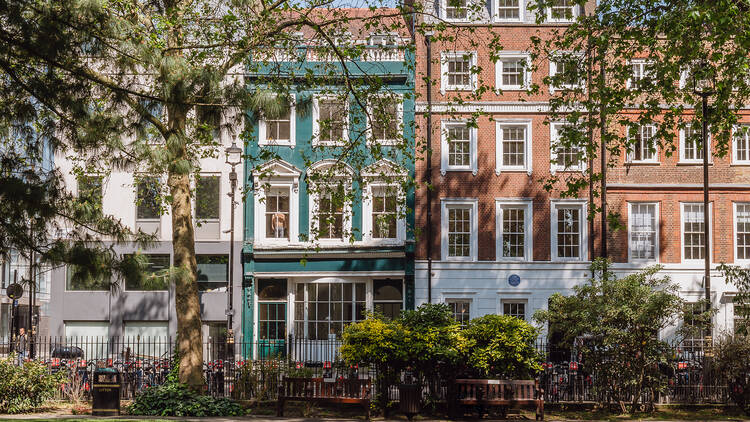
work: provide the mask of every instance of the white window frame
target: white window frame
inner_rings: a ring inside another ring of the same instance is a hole
[[[504,171],[525,171],[530,177],[532,173],[532,161],[533,153],[532,144],[533,140],[532,131],[532,120],[496,120],[496,163],[495,172],[498,176]],[[522,126],[525,128],[524,153],[524,166],[507,166],[503,165],[503,154],[504,150],[503,137],[503,128],[510,126]]]
[[[660,227],[660,215],[659,202],[646,202],[648,201],[640,202],[637,201],[633,202],[628,202],[628,262],[635,263],[658,263],[660,258],[660,241],[659,237]],[[631,236],[633,229],[633,211],[632,209],[633,205],[653,205],[655,209],[654,222],[655,220],[654,253],[654,259],[637,259],[633,257],[633,248]]]
[[[575,2],[572,6],[573,11],[572,15],[572,19],[557,19],[552,17],[552,7],[548,7],[546,10],[546,14],[547,22],[554,23],[572,23],[581,15],[580,8]]]
[[[441,86],[440,90],[443,95],[448,91],[453,91],[457,92],[464,91],[472,91],[476,89],[477,83],[477,74],[472,72],[471,69],[475,67],[477,63],[477,53],[473,51],[472,52],[462,51],[443,51],[441,54]],[[470,79],[468,86],[448,86],[448,81],[447,72],[449,59],[463,58],[468,56],[470,73],[469,75]]]
[[[324,244],[338,244],[347,242],[348,237],[351,235],[352,225],[352,206],[350,201],[345,201],[342,210],[342,238],[318,238],[314,241]],[[309,220],[309,226],[310,232],[311,234],[316,227],[316,215],[318,214],[319,202],[319,192],[314,192],[310,193]],[[345,191],[348,195],[348,188],[347,190]]]
[[[695,264],[704,262],[704,259],[685,259],[685,232],[684,228],[685,220],[685,205],[699,204],[703,206],[703,202],[689,201],[684,202],[680,202],[680,250],[681,262]],[[714,245],[713,240],[713,225],[712,202],[710,202],[708,212],[710,217],[709,220],[709,242],[712,249]],[[710,256],[710,262],[713,262],[712,251],[709,251]]]
[[[294,148],[296,144],[296,111],[295,104],[293,101],[290,105],[290,139],[287,141],[267,140],[267,122],[262,117],[258,119],[258,142],[259,146],[286,146]]]
[[[498,59],[495,63],[495,82],[496,90],[501,91],[520,91],[528,89],[531,85],[531,59],[529,54],[521,51],[503,51],[498,53]],[[523,81],[521,85],[503,85],[503,69],[504,65],[503,60],[507,59],[518,59],[521,61],[525,62],[522,77]]]
[[[467,23],[473,20],[471,5],[472,0],[466,0],[466,18],[449,18],[447,12],[449,0],[440,0],[440,15],[446,22]]]
[[[558,127],[563,126],[569,126],[571,123],[559,122],[554,122],[549,124],[550,128],[550,171],[553,175],[557,172],[583,172],[587,169],[586,160],[582,159],[579,160],[578,166],[572,167],[566,167],[555,162],[557,159],[557,151],[554,146],[559,138],[559,131]]]
[[[392,146],[397,145],[403,140],[399,138],[393,139],[375,139],[372,130],[372,125],[373,107],[368,105],[367,120],[367,135],[368,143],[373,144],[377,144],[385,146]],[[381,98],[385,98],[389,97],[396,102],[397,108],[397,126],[402,134],[403,132],[403,109],[404,111],[403,102],[403,95],[399,94],[389,94],[380,96]]]
[[[588,261],[588,227],[587,200],[551,200],[550,203],[551,210],[550,215],[551,239],[551,261],[560,261],[583,262]],[[568,208],[576,208],[580,209],[581,220],[579,223],[579,257],[559,257],[557,254],[558,240],[558,231],[557,227],[558,213],[559,209],[565,209]]]
[[[654,131],[650,140],[654,148],[653,157],[648,159],[644,159],[638,160],[634,159],[635,155],[635,151],[628,151],[626,155],[626,159],[628,164],[649,163],[660,163],[659,158],[659,153],[660,153],[658,144],[656,141],[655,136],[657,129],[655,125],[652,124],[636,125],[635,128],[640,132],[646,128],[650,128]],[[629,129],[628,130],[627,137],[629,142],[628,143],[630,146],[631,142],[635,140]],[[636,144],[631,144],[634,146]]]
[[[731,164],[738,165],[750,165],[750,124],[744,123],[735,126],[733,130],[732,139],[732,159]],[[737,132],[743,127],[747,128],[747,130],[744,134],[745,141],[747,144],[747,159],[743,160],[737,160],[738,155]]]
[[[531,199],[523,198],[513,199],[515,198],[504,198],[495,200],[496,210],[496,261],[533,261],[533,203]],[[524,209],[524,256],[520,258],[516,257],[505,257],[502,255],[503,235],[503,216],[504,210],[509,208]]]
[[[549,76],[550,78],[554,77],[557,73],[557,62],[561,57],[559,56],[569,56],[574,55],[579,57],[583,57],[583,53],[577,53],[565,52],[561,51],[552,54],[549,60]],[[550,83],[549,89],[550,93],[554,93],[557,90],[576,89],[580,88],[584,88],[586,81],[581,78],[581,83],[577,84],[564,84],[559,86],[555,86]]]
[[[703,164],[703,158],[697,158],[699,159],[685,157],[686,147],[686,132],[687,128],[681,128],[679,131],[679,163],[684,164]],[[711,146],[712,141],[711,137],[710,128],[708,131],[707,144],[707,151],[703,152],[708,154],[709,163],[713,162],[712,161]]]
[[[320,126],[319,119],[320,121],[320,114],[319,101],[324,99],[341,101],[341,97],[333,95],[319,95],[313,97],[313,138],[312,142],[313,146],[345,146],[349,135],[348,132],[350,121],[349,101],[345,100],[343,105],[346,115],[344,118],[344,124],[342,130],[342,138],[343,142],[329,141],[321,141],[319,136]]]
[[[254,176],[255,195],[254,208],[254,240],[263,244],[286,244],[299,242],[299,179],[301,172],[291,164],[278,160],[274,160],[260,167],[258,175]],[[289,200],[289,239],[270,238],[266,236],[266,224],[265,220],[266,206],[265,195],[266,197],[265,187],[276,188],[289,188],[290,193]],[[267,175],[268,179],[261,178],[265,169],[272,173]]]
[[[443,302],[445,305],[450,307],[450,303],[457,303],[468,304],[469,308],[469,319],[466,324],[473,319],[475,314],[474,303],[473,299],[470,297],[456,297],[455,293],[450,295],[443,298]],[[452,308],[450,313],[453,314]]]
[[[502,299],[501,297],[500,304],[500,310],[502,315],[513,316],[513,315],[505,313],[505,304],[524,304],[524,312],[523,316],[524,316],[523,320],[529,322],[529,303],[528,299],[517,299],[513,298],[509,299]]]
[[[368,242],[383,244],[401,244],[406,240],[405,201],[405,196],[400,186],[396,184],[374,181],[366,183],[364,190],[365,197],[363,201],[363,216],[362,225],[363,239]],[[373,238],[373,231],[372,219],[373,209],[373,190],[378,188],[387,188],[394,189],[398,196],[396,229],[396,238]]]
[[[518,9],[519,18],[500,18],[498,13],[499,3],[497,0],[492,0],[492,10],[491,14],[492,16],[492,21],[496,23],[519,22],[523,22],[525,17],[524,14],[525,4],[525,0],[518,0]]]
[[[632,59],[629,64],[632,67],[637,65],[640,67],[641,77],[636,80],[641,80],[646,78],[650,78],[652,76],[650,71],[647,70],[648,66],[653,65],[653,61],[646,59]],[[626,89],[633,89],[634,81],[632,76],[627,79],[626,84]]]
[[[449,148],[447,130],[449,126],[467,126],[468,121],[464,120],[443,120],[441,123],[441,174],[444,175],[449,171],[471,171],[473,175],[477,174],[477,127],[468,127],[469,131],[469,150],[470,156],[469,160],[470,164],[467,166],[453,166],[449,165]]]
[[[737,240],[738,233],[737,226],[738,222],[738,218],[737,205],[745,205],[750,206],[750,201],[746,202],[742,201],[738,201],[732,203],[733,213],[732,221],[733,223],[733,230],[732,228],[733,238],[734,264],[735,263],[746,265],[750,263],[750,256],[743,259],[739,259],[737,251],[739,246]]]
[[[451,261],[478,261],[478,199],[474,198],[443,198],[441,201],[441,252],[442,260]],[[470,253],[468,257],[448,257],[448,234],[449,224],[448,217],[450,208],[468,208],[470,211],[471,224],[470,247]]]

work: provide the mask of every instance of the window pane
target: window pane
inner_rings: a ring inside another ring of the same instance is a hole
[[[631,204],[630,245],[631,255],[631,259],[644,260],[653,260],[656,256],[656,236],[657,232],[656,211],[656,204]]]
[[[377,239],[388,238],[397,238],[397,197],[395,188],[391,187],[378,187],[372,189],[372,202],[373,206],[372,211],[372,236]]]
[[[290,141],[290,131],[291,125],[290,121],[291,115],[291,109],[285,115],[277,119],[270,119],[266,120],[267,134],[266,132],[267,140],[272,141]]]
[[[105,276],[101,277],[95,277],[91,274],[83,267],[78,267],[73,265],[69,265],[66,270],[67,274],[66,281],[66,290],[108,290],[110,282],[110,278]]]
[[[209,291],[222,288],[226,289],[229,272],[228,257],[227,255],[196,255],[197,267],[197,275],[198,287],[200,291]]]
[[[557,253],[558,257],[567,258],[580,258],[580,231],[581,213],[579,208],[558,208],[557,211]]]
[[[398,104],[394,99],[388,98],[378,98],[372,111],[371,122],[373,137],[377,140],[396,140],[400,138],[399,133],[399,127],[400,119],[398,115]]]
[[[258,298],[261,300],[285,300],[287,295],[287,279],[259,279],[257,288],[258,294]],[[300,298],[296,299],[300,301]]]
[[[388,279],[384,280],[373,280],[374,300],[383,301],[397,300],[398,301],[402,301],[402,287],[403,285],[402,280],[395,280]]]
[[[695,260],[704,259],[704,223],[703,204],[699,203],[695,204],[683,204],[683,230],[684,252],[684,258],[688,260]]]
[[[464,125],[460,126],[451,126],[447,128],[448,156],[448,164],[451,166],[470,166],[471,151],[470,132],[469,127]]]
[[[100,176],[82,176],[78,178],[78,196],[80,200],[86,202],[92,207],[94,212],[100,213],[102,208],[103,188],[103,178]]]
[[[471,63],[468,58],[458,57],[448,58],[446,63],[447,67],[446,75],[447,83],[449,89],[463,89],[470,88],[471,82]]]
[[[266,238],[289,239],[289,222],[290,218],[289,197],[289,188],[271,188],[266,193],[265,203],[266,207],[265,217],[266,225]]]
[[[220,189],[220,176],[199,176],[196,180],[196,218],[200,220],[219,219]]]
[[[451,19],[466,19],[468,11],[466,5],[466,0],[447,0],[446,11],[446,18]]]
[[[449,208],[448,221],[449,225],[448,234],[448,256],[453,257],[470,257],[471,222],[470,218],[471,210],[468,208]]]
[[[521,167],[525,166],[525,140],[526,132],[525,127],[517,126],[519,127],[506,127],[502,128],[502,166],[512,166]]]
[[[450,300],[446,302],[450,308],[453,315],[455,319],[462,327],[466,327],[470,319],[470,301],[462,300],[464,301],[456,301]]]
[[[339,100],[335,99],[319,99],[319,120],[320,140],[324,142],[340,142],[343,138],[343,132],[348,116],[345,109],[345,104]]]
[[[152,177],[142,177],[137,183],[137,219],[160,219],[160,209],[159,196],[160,190],[158,178]]]
[[[736,206],[736,220],[737,252],[736,250],[737,259],[741,260],[750,259],[750,204],[746,203],[738,203]]]
[[[499,19],[515,19],[519,18],[519,0],[498,0],[498,8],[497,15]]]
[[[143,254],[148,263],[144,271],[134,271],[126,274],[125,283],[126,290],[166,290],[169,277],[168,272],[170,264],[170,255],[166,254]]]
[[[502,209],[502,257],[524,258],[525,254],[525,208],[506,207]]]

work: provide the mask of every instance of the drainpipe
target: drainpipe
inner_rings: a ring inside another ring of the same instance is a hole
[[[432,216],[432,146],[431,148],[432,134],[432,64],[431,60],[432,56],[431,38],[433,34],[431,30],[425,33],[426,39],[426,52],[427,58],[426,63],[426,67],[427,103],[427,129],[426,170],[427,200],[427,223],[426,227],[427,251],[427,269],[428,275],[427,279],[428,297],[428,303],[432,303],[432,247],[433,243]]]

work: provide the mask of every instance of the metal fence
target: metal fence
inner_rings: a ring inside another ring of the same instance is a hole
[[[369,378],[373,379],[373,388],[378,389],[375,369],[346,366],[339,357],[340,341],[332,337],[326,341],[291,337],[283,340],[246,342],[240,340],[228,345],[224,340],[209,338],[203,345],[203,368],[207,392],[212,395],[244,399],[274,400],[282,376],[321,376],[328,371],[329,376]],[[45,363],[51,372],[66,371],[69,380],[61,389],[61,397],[88,396],[94,369],[103,366],[115,368],[121,373],[123,387],[121,395],[123,399],[130,399],[147,387],[164,383],[173,365],[175,346],[173,337],[46,337],[33,340],[33,359]],[[718,376],[710,376],[706,382],[704,366],[706,359],[702,345],[694,343],[673,346],[668,363],[659,369],[667,388],[652,398],[659,403],[727,403],[729,399],[727,387]],[[535,345],[543,357],[544,370],[539,376],[546,402],[568,402],[607,401],[596,385],[596,376],[573,350],[556,347],[542,342]],[[432,400],[445,400],[447,386],[444,380],[434,378],[425,381],[425,396],[430,395]],[[384,391],[390,401],[398,401],[398,388],[394,385]],[[0,355],[7,355],[12,348],[10,344],[0,344]]]

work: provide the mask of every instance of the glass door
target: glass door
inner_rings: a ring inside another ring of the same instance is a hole
[[[285,343],[286,335],[286,303],[272,302],[259,302],[259,358],[284,357],[286,353]]]

